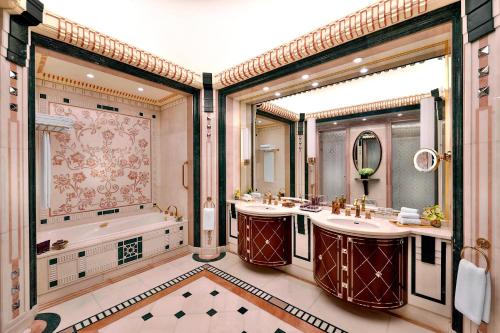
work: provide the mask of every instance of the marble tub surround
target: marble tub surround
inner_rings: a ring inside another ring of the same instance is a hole
[[[172,332],[256,332],[295,332],[300,331],[311,332],[358,332],[364,327],[375,333],[426,333],[438,331],[413,324],[398,317],[383,312],[360,311],[356,308],[323,296],[319,288],[276,270],[265,268],[256,268],[242,262],[234,254],[228,254],[225,258],[210,265],[208,274],[217,276],[218,281],[214,282],[211,278],[203,277],[185,285],[154,302],[147,301],[164,291],[157,291],[135,305],[145,302],[149,304],[128,311],[124,306],[118,313],[127,313],[119,319],[105,325],[101,331],[114,332],[151,332],[155,331]],[[90,318],[151,290],[168,281],[172,282],[171,287],[184,282],[175,279],[187,275],[189,271],[198,269],[200,263],[193,261],[189,255],[131,277],[115,285],[108,286],[83,296],[44,310],[61,315],[61,323],[57,329],[59,331]],[[275,305],[256,295],[260,291],[281,300],[280,305]],[[275,313],[281,313],[298,320],[301,325],[288,323],[286,318],[277,317]],[[307,319],[312,317],[321,320],[320,330],[308,323]],[[114,295],[112,302],[102,303],[106,295]],[[245,297],[249,295],[263,302],[256,304]],[[113,294],[113,291],[123,290],[127,286],[126,293]],[[308,315],[305,321],[297,317],[301,310],[301,316]],[[279,308],[285,304],[291,304],[284,311]],[[242,279],[246,285],[237,286]],[[221,280],[226,284],[220,285]],[[310,327],[315,330],[306,330]]]

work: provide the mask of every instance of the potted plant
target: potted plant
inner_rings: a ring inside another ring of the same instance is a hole
[[[375,171],[371,168],[363,168],[359,170],[359,174],[362,180],[363,179],[367,179],[372,175],[373,175]]]
[[[433,205],[435,206],[423,208],[425,209],[424,210],[422,215],[425,220],[429,221],[431,225],[437,228],[441,227],[442,223],[445,219],[444,214],[440,206],[438,205]]]

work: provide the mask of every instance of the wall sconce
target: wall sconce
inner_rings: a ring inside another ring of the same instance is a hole
[[[309,164],[314,165],[316,160],[316,119],[312,118],[308,118],[310,119],[307,119],[307,159]]]
[[[241,152],[242,158],[244,165],[249,165],[250,163],[250,145],[251,147],[250,141],[250,137],[249,128],[242,128],[241,131]]]

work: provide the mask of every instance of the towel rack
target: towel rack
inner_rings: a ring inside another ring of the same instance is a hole
[[[204,208],[215,208],[215,203],[213,202],[211,197],[207,197],[207,200],[204,202],[203,207]]]
[[[489,259],[487,255],[483,250],[486,250],[490,248],[490,243],[487,239],[483,238],[479,238],[476,240],[476,244],[474,247],[470,246],[464,246],[461,251],[460,256],[463,260],[464,254],[466,249],[471,249],[476,251],[481,254],[484,258],[486,262],[486,273],[487,271],[488,273],[490,264]]]

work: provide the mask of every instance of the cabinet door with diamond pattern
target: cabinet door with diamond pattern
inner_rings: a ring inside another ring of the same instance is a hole
[[[250,222],[250,262],[260,265],[272,266],[285,265],[291,263],[291,217],[271,217],[273,218],[249,216]]]
[[[314,247],[315,251],[313,265],[314,263],[314,278],[319,285],[334,296],[342,298],[341,276],[342,235],[314,226]]]

